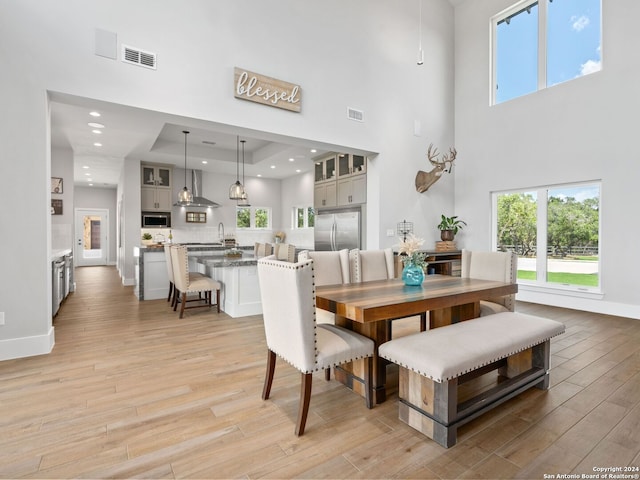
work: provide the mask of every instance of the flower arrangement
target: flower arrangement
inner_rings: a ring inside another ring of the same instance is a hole
[[[281,231],[277,231],[274,235],[275,241],[278,243],[283,243],[286,236],[285,232]]]
[[[424,241],[424,240],[413,235],[412,233],[407,238],[400,241],[398,253],[403,256],[402,260],[404,266],[412,264],[422,268],[424,270],[428,264],[425,260],[425,253],[418,252]]]

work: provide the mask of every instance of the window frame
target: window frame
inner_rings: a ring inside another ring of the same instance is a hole
[[[536,192],[536,252],[544,252],[544,256],[536,254],[536,280],[517,279],[518,284],[525,290],[534,291],[551,291],[567,295],[599,298],[603,298],[602,254],[602,180],[593,180],[588,181],[546,185],[505,190],[491,192],[491,210],[492,224],[491,229],[492,251],[498,251],[498,197],[502,195]],[[564,284],[547,281],[548,267],[548,195],[549,191],[565,188],[588,187],[597,185],[599,192],[598,239],[598,285],[593,287],[571,284]]]
[[[501,11],[490,19],[490,76],[489,83],[490,93],[489,97],[490,101],[490,106],[495,106],[526,95],[548,88],[547,79],[548,45],[548,12],[549,0],[522,0]],[[537,88],[535,92],[516,96],[500,102],[497,102],[498,87],[497,83],[498,68],[497,47],[497,27],[499,23],[524,11],[529,7],[533,6],[535,3],[538,7],[538,27],[537,32],[538,36],[537,47],[538,51],[537,66]],[[601,71],[603,63],[602,54],[603,32],[602,34],[602,0],[600,0],[600,9],[599,13],[600,19],[600,58],[601,66],[599,71]],[[552,84],[552,86],[571,81],[566,79],[566,81]]]
[[[313,228],[313,226],[309,226],[309,212],[312,211],[315,213],[315,208],[311,205],[298,205],[292,207],[291,224],[291,229],[294,230]],[[303,226],[298,226],[298,214],[297,216],[299,210],[303,210]]]
[[[246,206],[236,205],[235,220],[236,229],[245,231],[248,230],[259,230],[263,231],[272,229],[272,220],[273,222],[272,208],[264,206]],[[267,211],[267,226],[261,227],[256,226],[256,210],[263,210]],[[238,213],[242,210],[246,210],[249,209],[249,227],[243,227],[238,225]]]

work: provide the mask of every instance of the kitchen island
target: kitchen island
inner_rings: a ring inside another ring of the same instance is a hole
[[[257,277],[257,260],[253,254],[253,246],[246,246],[236,247],[243,255],[239,257],[224,255],[230,251],[220,244],[186,244],[188,251],[190,271],[197,271],[221,282],[221,309],[233,318],[262,313],[259,288]],[[135,276],[136,280],[134,291],[139,300],[167,299],[169,285],[164,245],[134,247],[135,267]]]

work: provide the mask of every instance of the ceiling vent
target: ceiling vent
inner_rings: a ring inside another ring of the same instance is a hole
[[[364,112],[359,110],[354,109],[350,107],[347,107],[347,115],[350,120],[358,121],[360,122],[364,122]]]
[[[134,64],[140,66],[153,69],[156,69],[156,54],[151,52],[144,51],[134,47],[129,46],[122,44],[122,61],[126,63]]]

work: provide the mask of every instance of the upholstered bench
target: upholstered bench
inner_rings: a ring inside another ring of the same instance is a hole
[[[399,419],[445,447],[453,446],[457,439],[457,428],[529,388],[549,389],[549,369],[550,339],[564,332],[564,324],[553,320],[515,312],[504,312],[433,329],[386,342],[379,347],[379,356],[399,365]],[[458,386],[497,369],[499,374],[497,384],[463,401],[458,400]]]

